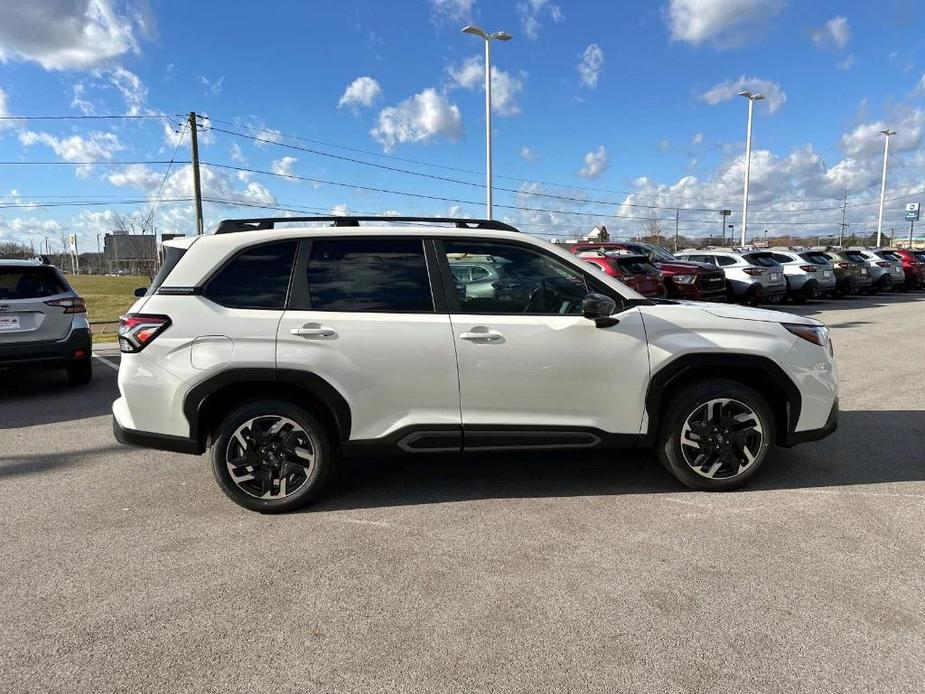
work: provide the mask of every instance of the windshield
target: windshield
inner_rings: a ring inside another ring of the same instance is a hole
[[[742,255],[744,259],[751,264],[766,267],[779,267],[780,264],[776,261],[770,253],[754,253]]]
[[[41,298],[67,292],[67,288],[53,268],[45,266],[33,267],[14,267],[0,267],[0,300],[13,300]]]
[[[805,253],[799,254],[803,259],[818,265],[829,265],[830,263],[828,256],[821,252],[814,252],[812,253]]]
[[[640,244],[639,247],[640,251],[649,256],[654,261],[671,262],[678,259],[671,253],[662,247],[652,244]],[[627,246],[628,249],[633,250],[630,246]]]

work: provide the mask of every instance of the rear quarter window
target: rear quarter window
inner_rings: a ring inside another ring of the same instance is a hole
[[[758,253],[754,254],[749,254],[742,257],[751,264],[763,267],[778,267],[779,264],[770,253]]]
[[[227,308],[281,310],[285,308],[294,258],[298,242],[294,240],[265,244],[247,249],[237,255],[210,280],[203,293],[209,299]]]
[[[0,267],[0,300],[12,300],[41,298],[67,292],[69,288],[64,281],[52,267]]]

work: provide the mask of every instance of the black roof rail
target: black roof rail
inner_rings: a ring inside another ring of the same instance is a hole
[[[459,229],[486,229],[518,232],[516,228],[506,223],[494,220],[445,217],[376,216],[307,216],[305,217],[274,217],[239,219],[229,219],[220,221],[215,230],[215,234],[231,233],[245,231],[274,229],[276,224],[288,222],[331,222],[333,227],[359,227],[361,222],[381,222],[385,223],[398,222],[441,223],[452,224]]]

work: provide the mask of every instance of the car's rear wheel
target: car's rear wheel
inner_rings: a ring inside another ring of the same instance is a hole
[[[328,480],[334,464],[332,447],[326,429],[315,416],[291,402],[276,400],[261,400],[246,403],[227,416],[218,429],[212,451],[212,465],[215,478],[226,495],[242,507],[265,513],[290,511],[305,505],[319,494]]]
[[[772,452],[775,438],[775,424],[769,405],[756,391],[740,383],[724,379],[710,379],[689,385],[671,397],[672,403],[665,413],[659,433],[657,452],[662,463],[673,476],[688,487],[701,490],[720,491],[738,488],[753,476]]]
[[[85,385],[90,383],[92,379],[92,363],[90,358],[83,358],[85,359],[74,360],[68,363],[66,367],[66,371],[68,380],[71,385]]]

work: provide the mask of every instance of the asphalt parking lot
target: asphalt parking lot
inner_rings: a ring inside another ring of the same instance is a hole
[[[112,439],[109,407],[116,394],[115,370],[99,361],[90,387],[71,390],[60,374],[0,374],[0,483],[3,608],[0,612],[0,690],[11,692],[510,692],[797,692],[922,692],[925,683],[925,292],[827,302],[787,309],[816,316],[832,327],[842,384],[840,431],[827,440],[780,452],[747,491],[714,495],[683,490],[646,453],[464,456],[346,461],[325,499],[301,514],[262,517],[233,505],[218,491],[205,459],[125,448]]]

